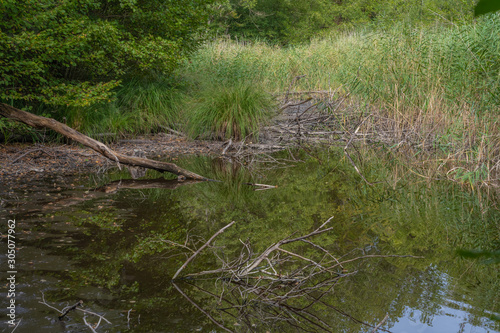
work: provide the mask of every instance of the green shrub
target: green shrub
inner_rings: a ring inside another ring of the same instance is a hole
[[[108,102],[95,104],[85,107],[58,107],[42,106],[37,109],[35,113],[51,113],[54,118],[63,122],[81,132],[90,135],[102,133],[113,133],[117,135],[154,133],[160,130],[162,126],[175,127],[175,123],[179,122],[179,106],[185,96],[180,89],[174,88],[170,81],[158,77],[155,81],[131,79],[124,82],[116,89],[114,98]]]

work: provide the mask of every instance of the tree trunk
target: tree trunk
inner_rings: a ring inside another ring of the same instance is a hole
[[[145,158],[129,156],[118,153],[112,150],[104,144],[85,135],[53,119],[47,118],[23,111],[0,102],[0,115],[26,124],[32,127],[39,128],[46,128],[51,129],[61,134],[94,150],[109,159],[116,162],[131,166],[135,166],[147,168],[163,172],[168,172],[188,179],[201,180],[209,180],[209,179],[187,170],[180,168],[176,164],[156,161]]]

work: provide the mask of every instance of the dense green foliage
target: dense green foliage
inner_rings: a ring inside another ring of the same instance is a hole
[[[200,29],[207,24],[210,0],[161,1],[106,0],[66,0],[62,1],[38,0],[4,0],[0,4],[0,99],[4,101],[19,100],[41,102],[54,105],[86,106],[112,98],[110,90],[118,86],[121,79],[126,76],[139,77],[149,76],[153,73],[170,74],[180,60],[193,51],[200,41]]]
[[[457,22],[471,20],[473,11],[473,0],[412,0],[406,1],[398,0],[382,1],[350,0],[344,1],[322,0],[297,1],[277,0],[256,0],[252,1],[226,0],[224,9],[226,14],[219,18],[226,32],[232,36],[247,38],[259,38],[281,43],[292,43],[306,41],[312,37],[328,33],[332,30],[343,30],[355,27],[368,26],[376,28],[392,26],[396,23],[425,24],[443,19]]]
[[[500,10],[500,2],[499,2],[495,0],[479,0],[475,7],[474,14],[477,16],[482,15]]]
[[[180,109],[185,95],[182,91],[172,87],[172,81],[161,76],[154,79],[126,79],[113,91],[114,97],[110,102],[94,104],[89,106],[55,106],[44,106],[37,109],[37,113],[45,113],[57,119],[65,119],[68,124],[81,132],[91,135],[99,133],[113,133],[110,139],[128,135],[150,133],[160,130],[162,126],[171,126],[181,118]]]
[[[222,29],[231,35],[263,38],[283,43],[302,41],[335,28],[344,28],[370,23],[392,25],[394,21],[409,18],[415,22],[428,22],[440,16],[450,20],[467,20],[471,16],[472,4],[471,0],[453,1],[444,0],[408,1],[368,1],[361,0],[341,1],[314,0],[297,2],[281,0],[265,1],[215,0],[189,1],[154,1],[142,2],[122,0],[107,1],[97,0],[33,1],[5,0],[0,5],[0,76],[1,100],[6,101],[19,100],[41,102],[52,105],[86,106],[112,99],[112,89],[118,86],[123,77],[142,77],[157,73],[169,75],[179,62],[193,51],[206,31],[207,24],[211,24],[213,30]]]

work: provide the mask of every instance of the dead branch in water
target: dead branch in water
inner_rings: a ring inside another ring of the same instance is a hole
[[[83,301],[81,300],[72,306],[69,306],[63,309],[62,311],[63,313],[58,317],[60,321],[61,320],[66,316],[66,315],[72,311],[76,310],[76,308],[83,305]]]
[[[220,234],[226,229],[232,226],[235,222],[234,220],[233,222],[232,222],[221,229],[216,233],[202,246],[190,257],[188,259],[177,271],[172,278],[172,280],[175,280],[176,278],[185,267],[204,249],[208,246],[212,240]]]
[[[174,283],[172,283],[173,285],[182,296],[186,298],[189,302],[204,314],[214,323],[219,327],[228,332],[235,332],[227,328],[220,323],[216,320],[206,311],[201,307],[194,301],[188,296]]]
[[[362,256],[339,259],[324,247],[313,242],[311,238],[332,230],[328,225],[333,217],[312,231],[301,236],[285,238],[271,245],[260,254],[254,253],[250,243],[241,241],[242,248],[233,260],[219,253],[222,248],[209,245],[213,239],[234,223],[225,226],[218,231],[197,251],[185,262],[175,275],[172,282],[178,291],[213,322],[224,330],[230,331],[219,318],[224,314],[236,321],[235,325],[246,325],[252,332],[257,325],[268,325],[278,330],[283,324],[299,330],[332,332],[336,331],[327,318],[322,318],[323,310],[315,310],[327,307],[357,323],[376,331],[391,332],[381,327],[387,318],[376,326],[358,319],[351,315],[329,304],[325,298],[341,280],[355,274],[357,270],[348,269],[347,264],[364,259],[397,257],[422,258],[413,256],[395,255],[362,254]],[[192,259],[201,253],[203,249],[209,249],[221,264],[218,268],[191,273],[181,277],[177,277]],[[195,302],[187,293],[181,290],[180,283],[187,284],[205,295],[203,304]],[[216,281],[215,285],[210,283],[208,288],[199,285],[196,281],[201,282],[212,279]],[[300,242],[299,251],[283,248]]]
[[[72,306],[68,306],[60,310],[53,306],[49,305],[46,301],[42,291],[42,301],[38,302],[60,313],[58,317],[59,320],[63,320],[65,316],[66,316],[71,312],[77,310],[85,313],[83,319],[85,325],[90,328],[92,332],[96,333],[96,329],[98,329],[100,325],[103,320],[109,324],[111,324],[111,322],[105,318],[105,317],[94,312],[79,308],[83,306],[83,301],[81,300]],[[91,325],[86,319],[86,314],[98,317],[99,319],[95,325]]]

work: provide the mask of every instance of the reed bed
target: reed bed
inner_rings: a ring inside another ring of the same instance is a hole
[[[323,91],[335,92],[337,98],[349,96],[350,106],[356,105],[362,114],[372,116],[364,125],[364,129],[392,135],[392,144],[386,146],[394,155],[398,152],[413,156],[413,162],[423,167],[415,173],[433,179],[439,174],[454,180],[469,184],[490,183],[498,179],[500,172],[500,143],[498,118],[500,107],[500,15],[490,15],[472,24],[457,26],[453,25],[418,28],[400,25],[384,30],[340,33],[302,45],[286,47],[272,46],[262,42],[240,43],[226,39],[214,41],[204,46],[181,69],[179,74],[187,78],[217,85],[232,84],[243,81],[253,83],[275,95],[286,92]]]

